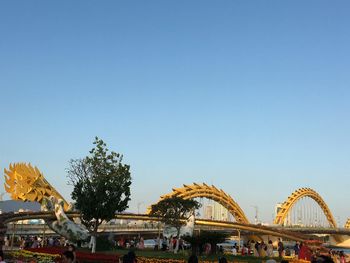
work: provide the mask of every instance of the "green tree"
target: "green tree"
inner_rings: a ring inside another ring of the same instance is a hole
[[[75,207],[80,211],[82,223],[86,226],[92,235],[92,252],[96,251],[96,238],[99,225],[104,221],[108,221],[114,218],[115,212],[121,212],[128,208],[128,203],[130,199],[130,187],[131,183],[130,166],[122,163],[123,156],[107,149],[106,144],[96,136],[94,143],[95,147],[91,150],[89,155],[82,159],[72,159],[67,170],[68,173],[69,183],[73,185],[73,191],[71,196],[75,203]]]
[[[151,206],[151,215],[159,217],[161,221],[167,225],[171,226],[176,228],[177,233],[177,237],[180,237],[180,233],[181,227],[185,226],[187,222],[186,222],[194,213],[194,211],[200,207],[200,203],[195,200],[189,199],[186,200],[182,198],[174,196],[175,197],[170,197],[162,200],[155,204]],[[178,249],[178,241],[177,243],[175,253]]]

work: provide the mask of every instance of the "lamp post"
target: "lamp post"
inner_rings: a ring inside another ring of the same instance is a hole
[[[237,229],[238,235],[238,251],[237,252],[241,251],[241,230],[239,229]]]
[[[13,249],[14,241],[15,234],[16,228],[16,222],[13,222],[13,232],[11,238],[11,251]]]
[[[255,209],[255,224],[258,224],[258,206],[254,205],[251,206]]]
[[[139,215],[140,213],[140,208],[141,204],[145,203],[143,202],[138,202],[137,205],[137,209]]]

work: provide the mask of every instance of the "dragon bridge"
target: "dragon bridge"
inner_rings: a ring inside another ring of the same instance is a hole
[[[13,200],[30,201],[34,201],[43,204],[44,197],[54,196],[58,199],[62,199],[64,203],[65,210],[68,209],[68,204],[59,192],[52,186],[51,186],[37,167],[33,167],[30,163],[16,163],[14,164],[10,164],[9,169],[10,170],[4,169],[5,177],[5,183],[4,185],[5,189],[10,195]]]
[[[300,188],[292,193],[288,198],[282,205],[282,206],[277,215],[274,221],[274,224],[277,224],[282,225],[288,213],[296,202],[298,202],[301,198],[306,197],[312,198],[321,208],[329,223],[331,227],[336,228],[336,222],[330,210],[327,205],[322,198],[317,192],[310,188]]]
[[[168,194],[160,196],[160,200],[176,196],[176,197],[180,197],[184,199],[190,199],[202,197],[210,199],[217,202],[227,209],[234,217],[237,222],[249,224],[249,221],[240,207],[232,198],[231,196],[226,193],[221,189],[220,190],[213,186],[209,186],[205,183],[201,184],[194,183],[191,185],[185,185],[181,188],[174,188],[172,192]]]
[[[350,218],[348,218],[345,224],[344,228],[350,228]]]

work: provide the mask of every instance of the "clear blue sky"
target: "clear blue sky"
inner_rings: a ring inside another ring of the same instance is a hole
[[[137,202],[142,212],[147,205],[158,200],[159,196],[184,183],[203,182],[215,185],[230,194],[253,222],[254,205],[258,206],[262,221],[271,221],[275,203],[284,201],[297,187],[311,187],[321,194],[335,216],[339,216],[342,223],[350,216],[349,204],[350,174],[350,1],[204,1],[0,1],[0,89],[1,93],[0,168],[6,168],[12,162],[26,161],[38,166],[50,182],[69,199],[71,188],[67,184],[66,171],[69,159],[87,156],[96,135],[104,139],[110,149],[124,154],[124,159],[131,167],[133,181],[130,211],[137,211]]]

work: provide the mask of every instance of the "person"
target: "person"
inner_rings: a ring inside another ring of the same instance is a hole
[[[259,257],[259,251],[258,253],[260,245],[260,244],[257,240],[257,242],[252,242],[252,244],[254,244],[252,248],[253,250],[253,254],[255,257]]]
[[[174,238],[172,235],[169,240],[168,238],[168,245],[167,243],[170,252],[172,252],[174,249],[174,245],[173,247],[174,242]]]
[[[65,251],[62,255],[62,263],[73,263],[74,257],[73,253],[71,252],[73,251],[67,251],[69,250]]]
[[[123,256],[121,260],[119,260],[119,262],[126,263],[137,263],[136,255],[135,255],[134,251],[129,251],[128,253]]]
[[[77,262],[76,257],[76,249],[74,245],[73,244],[69,244],[68,247],[68,251],[71,251],[72,252],[74,257],[73,262],[74,263],[76,263]]]
[[[127,254],[125,254],[122,258],[121,263],[130,263],[130,262],[129,258]]]
[[[344,251],[340,251],[339,254],[340,263],[346,263],[346,257],[344,253]]]
[[[296,242],[294,246],[295,255],[298,256],[300,248],[300,246],[299,242]]]
[[[0,250],[0,263],[6,263],[4,260],[4,255],[2,250]]]
[[[172,252],[174,249],[173,245],[174,241],[174,237],[173,236],[169,236],[171,237],[168,239],[167,247],[168,246],[170,252]]]
[[[3,243],[1,239],[1,236],[0,239],[0,252],[1,262],[2,262],[4,257],[3,250]]]
[[[298,259],[307,260],[309,260],[310,262],[312,254],[310,249],[307,245],[306,243],[301,242],[299,246],[299,248]]]
[[[5,249],[8,249],[10,246],[10,239],[7,235],[6,237],[5,235],[4,242]]]
[[[54,246],[54,239],[51,235],[48,240],[48,246],[50,246],[50,247]]]
[[[237,254],[238,248],[236,243],[235,246],[232,247],[232,255],[236,256]]]
[[[241,253],[242,256],[249,255],[249,250],[247,246],[247,244],[244,244],[242,248]]]
[[[177,248],[177,244],[178,240],[177,236],[175,236],[172,241],[171,245],[174,252]]]
[[[259,249],[259,256],[262,257],[266,257],[267,255],[267,246],[264,242],[263,240],[260,244]]]
[[[278,247],[277,245],[278,249],[279,258],[282,258],[284,249],[284,246],[280,238],[278,238]]]
[[[198,257],[195,255],[191,255],[188,260],[188,263],[198,263]]]
[[[330,256],[326,255],[320,255],[316,256],[313,260],[312,258],[311,263],[315,262],[316,263],[334,263],[333,259]]]
[[[206,255],[209,255],[211,251],[211,244],[207,242],[207,243],[204,244],[204,251]]]
[[[267,245],[267,249],[266,253],[267,251],[267,256],[269,257],[273,257],[273,245],[272,240],[269,240]]]
[[[127,255],[128,255],[129,261],[131,263],[137,263],[136,255],[134,251],[129,251]]]
[[[162,251],[166,251],[168,249],[167,245],[168,241],[167,243],[167,238],[165,237],[163,238],[162,247]]]
[[[182,238],[179,238],[179,242],[178,240],[179,244],[179,249],[183,251],[184,249],[184,242]]]
[[[39,242],[37,237],[36,235],[33,239],[33,241],[31,247],[32,248],[38,248],[39,246]]]
[[[143,237],[141,237],[139,243],[139,249],[144,249],[144,241]]]
[[[20,240],[20,249],[24,249],[25,247],[26,241],[24,236],[22,236]]]
[[[219,257],[219,263],[227,263],[227,259],[225,257],[221,257],[220,259]]]

